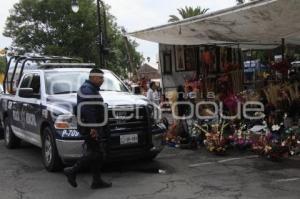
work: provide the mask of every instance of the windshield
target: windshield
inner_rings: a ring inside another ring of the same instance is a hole
[[[84,82],[84,81],[88,79],[89,75],[89,71],[77,71],[73,72],[49,72],[45,73],[45,77],[46,93],[50,95],[55,94],[61,94],[76,93]],[[125,87],[123,83],[116,78],[112,73],[106,72],[104,74],[104,82],[100,89],[103,91],[127,92],[128,92],[127,88]]]
[[[294,63],[293,62],[292,67],[297,68],[299,68],[300,67],[300,63]]]

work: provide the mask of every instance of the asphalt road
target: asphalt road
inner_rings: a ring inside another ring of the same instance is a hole
[[[38,148],[28,145],[24,145],[20,148],[15,150],[7,150],[4,146],[2,139],[0,142],[0,199],[29,199],[34,198],[39,199],[50,198],[64,199],[73,198],[99,198],[108,199],[112,198],[119,199],[148,199],[152,198],[163,199],[186,199],[199,198],[204,199],[209,198],[213,199],[226,198],[240,199],[245,198],[270,198],[274,199],[291,198],[300,199],[300,157],[295,157],[292,159],[279,162],[273,162],[249,153],[239,153],[233,152],[229,155],[221,157],[208,153],[203,149],[195,151],[172,149],[174,148],[166,148],[153,163],[142,163],[118,164],[106,166],[104,170],[103,178],[114,183],[112,189],[98,190],[92,190],[89,188],[91,181],[91,175],[87,172],[80,173],[78,177],[78,181],[79,187],[75,189],[68,185],[64,176],[62,173],[48,173],[43,167],[41,160],[41,152]]]

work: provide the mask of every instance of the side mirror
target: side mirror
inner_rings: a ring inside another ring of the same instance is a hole
[[[19,91],[19,97],[26,98],[33,98],[34,92],[33,94],[33,89],[31,88],[20,88]]]

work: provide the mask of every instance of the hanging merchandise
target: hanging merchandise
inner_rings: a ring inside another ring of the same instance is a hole
[[[271,66],[271,68],[277,71],[286,77],[288,75],[288,71],[290,67],[290,65],[288,61],[287,60],[283,60],[285,61],[282,61],[278,63],[273,63]]]

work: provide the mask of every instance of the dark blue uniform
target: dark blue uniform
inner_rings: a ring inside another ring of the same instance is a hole
[[[95,104],[81,106],[80,115],[78,115],[83,123],[88,124],[98,124],[98,125],[104,121],[104,112],[103,99],[99,93],[100,89],[99,87],[95,86],[88,80],[86,80],[82,86],[80,88],[78,92],[77,99],[77,105],[78,107],[81,103],[88,102],[94,103]],[[89,135],[90,129],[91,127],[86,127],[78,125],[81,134],[85,136],[85,135]],[[98,126],[92,127],[101,131],[101,128]],[[102,105],[98,105],[95,103],[102,103]]]
[[[104,156],[105,151],[104,150],[103,143],[101,143],[101,139],[103,132],[103,128],[98,126],[88,127],[78,125],[78,129],[81,134],[85,137],[84,150],[83,156],[79,159],[75,165],[73,166],[77,171],[84,166],[90,165],[93,173],[93,183],[97,182],[101,180],[100,174],[101,164],[103,162]],[[96,86],[90,81],[86,80],[84,84],[80,88],[78,92],[77,99],[77,107],[83,102],[102,103],[102,105],[92,104],[94,105],[83,105],[80,110],[80,115],[78,112],[78,116],[84,124],[98,124],[103,122],[104,114],[103,98],[101,96],[99,92],[100,88]],[[90,134],[91,128],[97,129],[98,134],[96,139],[91,137]]]

